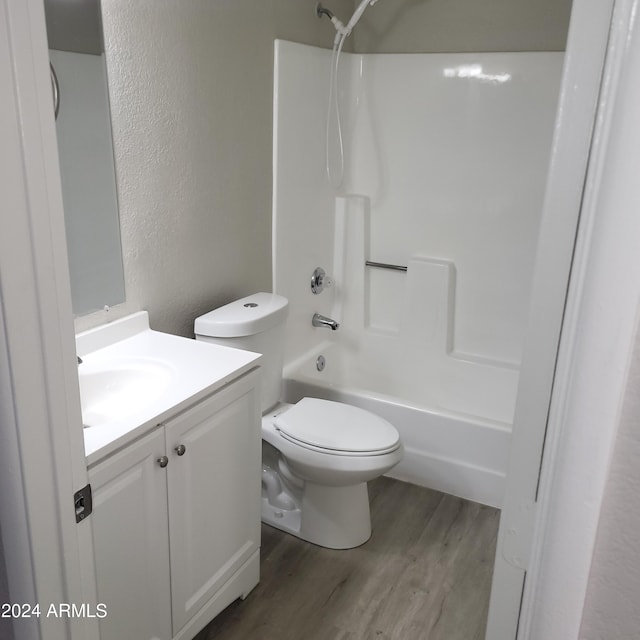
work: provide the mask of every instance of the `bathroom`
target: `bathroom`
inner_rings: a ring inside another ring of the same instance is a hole
[[[295,1],[258,4],[253,2],[197,3],[187,9],[177,2],[147,3],[107,2],[103,3],[105,33],[115,55],[110,79],[124,268],[127,302],[75,321],[77,332],[145,308],[149,311],[154,329],[191,337],[194,317],[234,298],[260,290],[271,291],[271,206],[273,38],[329,48],[334,36],[332,25],[315,17],[313,3]],[[368,51],[398,51],[399,41],[410,51],[558,50],[564,47],[570,7],[553,3],[525,6],[502,2],[470,3],[401,3],[382,0],[363,18],[352,44]],[[354,6],[348,2],[335,2],[330,9],[341,15],[348,15]],[[12,26],[28,20],[13,6]],[[380,12],[380,23],[373,22],[373,10]],[[233,59],[233,67],[213,62]],[[65,375],[73,376],[73,366]]]

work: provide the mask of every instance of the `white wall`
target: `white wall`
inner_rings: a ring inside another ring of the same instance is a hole
[[[311,326],[311,318],[314,312],[330,314],[333,298],[330,292],[318,298],[312,295],[309,288],[310,278],[315,267],[320,266],[330,270],[333,258],[333,229],[334,195],[328,185],[325,170],[325,150],[324,127],[328,86],[328,68],[330,53],[323,49],[301,46],[280,40],[276,54],[274,124],[274,198],[273,205],[274,227],[273,241],[274,261],[274,290],[288,297],[290,302],[285,361],[292,360],[314,344]]]
[[[516,365],[520,363],[538,226],[549,157],[563,55],[552,53],[513,54],[366,55],[361,73],[353,79],[359,101],[350,165],[354,171],[347,191],[367,195],[371,198],[370,233],[370,260],[406,265],[413,255],[450,260],[455,266],[455,317],[452,348],[458,354]],[[370,278],[383,278],[387,274],[371,269]]]
[[[605,491],[599,526],[581,630],[581,640],[600,640],[604,638],[636,638],[640,627],[640,611],[637,604],[640,594],[640,540],[638,536],[640,529],[640,414],[640,334],[637,334],[627,384],[613,459]]]

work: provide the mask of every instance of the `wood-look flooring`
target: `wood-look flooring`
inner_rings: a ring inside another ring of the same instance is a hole
[[[199,640],[484,640],[499,517],[499,510],[387,478],[379,478],[369,484],[373,534],[368,542],[356,549],[339,551],[321,548],[264,525],[262,530],[261,581],[245,600],[233,603],[195,637]]]

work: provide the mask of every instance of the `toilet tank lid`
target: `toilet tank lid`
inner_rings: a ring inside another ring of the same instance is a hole
[[[213,310],[195,319],[194,330],[196,335],[212,337],[239,337],[257,334],[273,327],[285,319],[288,311],[288,301],[285,297],[275,294],[262,292],[245,297]]]

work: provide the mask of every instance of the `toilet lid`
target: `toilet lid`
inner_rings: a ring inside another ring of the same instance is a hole
[[[399,445],[399,434],[391,424],[379,416],[354,406],[336,402],[314,398],[304,398],[295,405],[278,416],[274,422],[275,427],[290,439],[311,447],[330,450],[334,452],[343,452],[379,454],[395,450]]]

